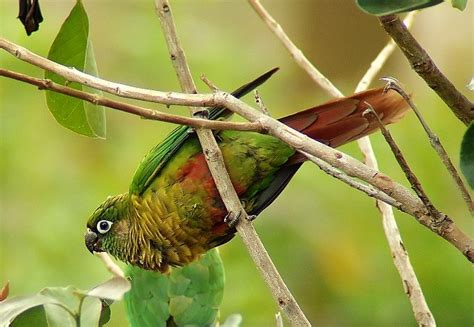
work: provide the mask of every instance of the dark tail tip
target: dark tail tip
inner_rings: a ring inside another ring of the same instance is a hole
[[[279,67],[276,67],[265,73],[260,76],[254,80],[240,87],[231,94],[235,97],[239,98],[245,95],[265,82],[275,73],[279,70]]]

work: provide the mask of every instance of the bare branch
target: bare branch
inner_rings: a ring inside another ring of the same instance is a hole
[[[269,28],[283,44],[297,64],[312,78],[314,82],[322,88],[329,94],[334,97],[343,97],[343,95],[322,73],[318,71],[304,55],[300,49],[294,44],[279,24],[268,12],[261,4],[259,0],[248,0],[250,4],[256,12],[266,24]]]
[[[318,158],[309,154],[305,153],[308,159],[314,163],[322,170],[328,174],[338,179],[352,187],[365,193],[369,196],[379,200],[404,212],[409,214],[408,210],[403,206],[403,204],[395,200],[389,196],[385,193],[369,185],[360,182],[350,177]]]
[[[393,254],[394,262],[402,280],[404,287],[410,285],[413,294],[420,295],[413,297],[409,296],[416,319],[420,325],[426,324],[430,326],[434,325],[434,320],[424,298],[419,284],[406,252],[403,247],[402,241],[397,227],[392,208],[385,203],[378,201],[377,203],[382,215],[384,231]],[[294,46],[290,41],[286,40],[287,37],[281,28],[261,5],[257,0],[253,1],[249,0],[259,15],[264,19],[267,24],[287,48],[293,56],[300,56],[304,58],[296,61],[306,63],[302,66],[311,77],[315,74],[320,78],[313,80],[331,95],[336,96],[342,96],[342,93],[312,65],[308,63],[301,51]],[[356,92],[364,91],[371,82],[395,48],[395,43],[391,41],[382,51],[372,63],[369,69],[364,76],[357,87]],[[365,161],[368,166],[378,170],[378,166],[376,158],[371,145],[370,138],[367,136],[358,140],[358,145],[365,157]],[[324,168],[317,162],[308,157],[322,169],[328,173],[344,181],[349,184],[354,181],[349,179],[343,178]],[[412,21],[415,14],[411,12],[406,18],[405,22],[408,26]]]
[[[265,249],[247,215],[233,186],[225,166],[222,154],[213,135],[211,130],[203,129],[196,129],[209,168],[222,200],[227,210],[237,220],[236,228],[243,240],[251,256],[264,278],[281,310],[285,313],[294,326],[310,326],[309,322],[284,282]],[[186,61],[184,52],[180,45],[173,19],[170,6],[167,0],[156,0],[156,7],[169,49],[172,61],[183,91],[189,93],[196,93],[196,89]],[[203,76],[201,77],[214,91],[218,91],[215,86]],[[191,110],[194,115],[196,110]]]
[[[275,314],[276,323],[276,327],[284,327],[283,320],[280,312],[276,313],[278,314]]]
[[[401,278],[405,292],[409,298],[415,318],[420,326],[435,326],[436,324],[433,316],[429,308],[418,280],[415,272],[403,243],[394,215],[393,209],[385,203],[377,200],[377,205],[382,215],[382,222],[385,235],[391,251],[394,264]],[[355,92],[360,92],[368,88],[372,81],[379,72],[395,49],[395,42],[391,39],[370,65],[370,67],[357,85]],[[371,167],[378,170],[378,164],[369,136],[358,139],[358,144],[361,151],[364,155],[366,164]],[[404,23],[409,29],[412,24],[417,11],[411,11],[404,20]]]
[[[255,102],[260,110],[260,111],[266,115],[270,115],[269,114],[268,108],[265,106],[264,102],[259,93],[258,90],[255,90],[254,92],[254,96]]]
[[[365,165],[359,161],[339,151],[311,139],[253,108],[227,93],[219,91],[209,94],[187,94],[172,92],[163,92],[133,87],[104,80],[61,65],[39,56],[7,40],[0,38],[0,47],[24,61],[57,74],[70,81],[74,81],[103,91],[122,96],[170,105],[183,105],[203,107],[212,106],[222,106],[240,115],[250,121],[259,123],[271,134],[299,151],[311,154],[321,159],[350,176],[358,178],[376,187],[404,205],[408,212],[420,223],[447,240],[464,254],[470,261],[474,261],[474,253],[471,239],[463,232],[449,219],[440,222],[429,216],[421,201],[406,188],[395,182],[386,175]]]
[[[380,52],[377,56],[372,62],[369,68],[359,82],[355,90],[356,93],[366,90],[383,67],[388,59],[396,48],[395,40],[391,39]],[[408,30],[410,28],[418,11],[411,11],[406,17],[403,22]]]
[[[36,78],[23,74],[3,69],[0,68],[0,75],[37,86],[40,90],[49,90],[87,101],[95,105],[100,105],[139,116],[146,119],[155,120],[189,126],[197,128],[208,128],[214,130],[229,130],[252,131],[261,132],[265,130],[257,123],[247,122],[249,123],[242,123],[210,120],[195,118],[184,117],[176,115],[164,113],[154,110],[105,98],[99,95],[85,92],[55,83],[49,80]]]
[[[433,217],[439,216],[440,214],[438,210],[434,206],[423,189],[418,179],[412,171],[409,166],[400,149],[396,143],[388,130],[384,125],[380,118],[372,107],[369,103],[367,103],[368,109],[362,114],[365,116],[371,115],[375,119],[378,124],[381,131],[386,141],[389,145],[397,161],[404,172],[413,189]]]
[[[398,45],[406,57],[412,67],[451,109],[456,116],[466,125],[474,120],[474,104],[467,99],[464,95],[460,93],[444,74],[438,68],[434,62],[425,50],[421,46],[396,15],[389,15],[379,17],[380,22],[385,30]]]
[[[474,215],[474,203],[471,198],[468,190],[448,155],[446,151],[442,145],[437,135],[433,133],[416,106],[409,96],[397,82],[397,81],[392,78],[383,78],[390,83],[385,88],[394,90],[400,94],[404,98],[415,113],[418,119],[423,127],[425,131],[428,136],[431,145],[437,153],[449,173],[455,182],[458,187],[465,202],[471,214]]]
[[[118,277],[125,278],[124,272],[122,270],[110,257],[107,253],[103,252],[94,252],[94,255],[100,259],[111,274]]]
[[[434,318],[427,304],[420,285],[402,240],[395,220],[393,217],[393,211],[391,207],[382,202],[378,201],[378,206],[382,214],[382,221],[384,230],[388,241],[395,267],[396,267],[401,277],[405,292],[409,299],[414,313],[414,316],[419,326],[431,327],[436,326]]]

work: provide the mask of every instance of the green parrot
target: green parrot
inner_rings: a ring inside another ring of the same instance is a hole
[[[97,208],[88,221],[85,242],[90,252],[106,252],[127,263],[148,270],[168,272],[170,267],[187,265],[209,250],[232,239],[236,231],[235,227],[225,221],[227,212],[216,188],[197,137],[191,128],[182,125],[176,129],[161,143],[154,147],[142,161],[134,176],[128,192],[108,198]],[[226,130],[214,133],[221,151],[233,185],[243,204],[244,209],[251,215],[256,216],[275,200],[306,159],[294,149],[273,136],[254,132]],[[386,125],[398,121],[408,109],[406,102],[394,91],[383,92],[383,89],[375,89],[331,101],[322,105],[281,118],[281,122],[313,139],[332,147],[336,147],[374,132],[378,125],[376,121],[366,119],[362,114],[368,107],[367,103],[371,105]],[[267,80],[278,69],[274,69],[233,92],[234,97],[241,97]],[[223,108],[213,108],[208,111],[209,119],[223,119],[230,116],[231,112]]]

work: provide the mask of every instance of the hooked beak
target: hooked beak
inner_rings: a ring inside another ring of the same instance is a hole
[[[86,234],[85,235],[85,244],[87,248],[91,253],[98,252],[103,252],[103,251],[98,244],[99,242],[98,236],[95,232],[91,231],[88,227]]]

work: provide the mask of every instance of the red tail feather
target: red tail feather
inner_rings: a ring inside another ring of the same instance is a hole
[[[308,109],[280,119],[281,122],[297,130],[314,139],[333,147],[337,147],[344,144],[370,134],[378,129],[378,123],[373,119],[364,117],[363,113],[368,107],[367,103],[370,104],[377,113],[385,125],[397,122],[403,117],[409,108],[408,105],[400,95],[394,91],[390,90],[386,93],[383,93],[383,88],[379,88],[359,93],[352,96],[333,100],[322,105]]]

